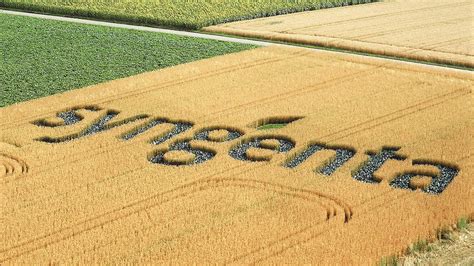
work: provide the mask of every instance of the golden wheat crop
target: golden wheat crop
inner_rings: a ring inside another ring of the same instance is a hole
[[[5,264],[49,262],[62,263],[218,262],[223,263],[282,262],[345,263],[374,262],[385,256],[401,252],[415,240],[435,237],[437,228],[455,222],[457,218],[474,213],[474,186],[472,156],[472,90],[474,79],[471,74],[413,66],[401,63],[292,48],[268,47],[219,57],[139,75],[15,105],[0,109],[0,164],[2,229],[0,241],[0,262]],[[257,130],[258,126],[275,122],[288,124],[284,128]]]
[[[474,2],[466,0],[418,1],[408,0],[395,0],[357,6],[306,12],[238,22],[226,23],[204,28],[206,31],[289,42],[350,50],[387,56],[397,57],[474,68],[474,36],[472,32]]]

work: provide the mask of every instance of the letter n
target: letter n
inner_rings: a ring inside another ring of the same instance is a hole
[[[298,154],[291,160],[284,164],[285,167],[292,168],[296,167],[305,161],[310,157],[320,151],[326,150],[330,150],[335,151],[335,155],[326,163],[320,167],[315,170],[318,173],[328,176],[332,175],[335,171],[343,165],[354,156],[356,152],[354,149],[330,146],[323,144],[311,144],[304,150]]]

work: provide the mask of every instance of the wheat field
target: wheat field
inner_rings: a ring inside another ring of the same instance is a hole
[[[206,31],[295,43],[341,49],[380,55],[470,68],[474,68],[474,35],[472,30],[474,22],[474,2],[463,0],[440,0],[430,1],[394,0],[355,6],[350,6],[332,9],[320,10],[222,24],[204,28]]]
[[[219,263],[345,263],[377,262],[381,257],[400,253],[418,239],[434,238],[438,229],[474,212],[472,118],[472,75],[447,69],[442,70],[396,62],[294,48],[266,47],[163,69],[18,104],[0,109],[0,169],[2,221],[0,244],[0,260],[1,264],[60,263],[194,263],[198,262]],[[284,127],[259,130],[255,127],[273,123],[284,123]]]

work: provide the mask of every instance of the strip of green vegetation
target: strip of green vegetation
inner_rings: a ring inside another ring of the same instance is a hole
[[[394,255],[392,256],[384,257],[379,261],[378,265],[383,266],[397,266],[398,264],[398,257]]]
[[[469,226],[469,219],[464,217],[463,217],[459,219],[456,224],[457,228],[457,230],[466,230]]]
[[[0,14],[0,107],[27,100],[128,76],[157,69],[215,56],[254,48],[255,46],[165,34],[87,25]]]
[[[68,0],[0,0],[0,7],[19,9],[84,17],[91,17],[108,20],[116,20],[137,23],[192,29],[197,29],[207,26],[227,22],[310,10],[355,4],[373,2],[378,0],[261,0],[257,1],[253,0],[144,0],[137,1],[123,0],[105,0],[101,1],[79,0],[72,1]]]
[[[262,130],[277,129],[285,127],[288,124],[265,124],[265,125],[257,127],[257,130]]]

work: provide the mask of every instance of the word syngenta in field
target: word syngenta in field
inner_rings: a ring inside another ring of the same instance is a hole
[[[148,159],[150,163],[173,167],[182,167],[192,165],[202,164],[214,158],[217,152],[211,148],[207,148],[205,143],[230,143],[228,153],[230,158],[250,163],[270,161],[275,153],[288,153],[287,159],[279,164],[289,169],[295,168],[320,151],[331,151],[335,154],[322,165],[316,168],[315,173],[330,176],[354,156],[356,152],[354,148],[315,142],[311,142],[302,150],[289,154],[296,146],[295,141],[284,135],[260,135],[246,138],[244,131],[233,127],[215,126],[196,130],[191,138],[187,138],[172,142],[165,148],[158,149],[149,155]],[[162,125],[167,125],[169,129],[148,141],[153,145],[160,145],[193,128],[194,122],[156,117],[144,114],[133,116],[119,120],[116,118],[121,112],[116,110],[105,110],[96,106],[82,106],[59,112],[53,117],[36,120],[32,122],[35,126],[53,128],[70,126],[83,123],[84,127],[78,132],[58,137],[47,136],[36,139],[36,141],[53,144],[67,143],[82,138],[96,134],[131,123],[140,122],[140,125],[117,136],[123,141],[129,141],[155,127]],[[431,194],[440,194],[458,174],[459,169],[455,166],[441,162],[426,160],[413,160],[411,165],[422,165],[435,167],[439,170],[437,174],[423,172],[411,171],[400,173],[390,181],[390,185],[395,188],[416,190],[421,187],[424,192]],[[366,152],[369,158],[352,173],[352,178],[357,181],[374,184],[382,182],[373,175],[389,160],[402,161],[407,160],[407,157],[396,153],[401,148],[386,146],[376,152]],[[430,183],[418,188],[414,180],[420,176],[431,179]],[[85,116],[94,114],[98,117],[93,120],[85,122]],[[190,155],[183,157],[173,155],[177,153]],[[201,141],[200,145],[195,145],[191,141]],[[290,122],[296,120],[290,118]]]

